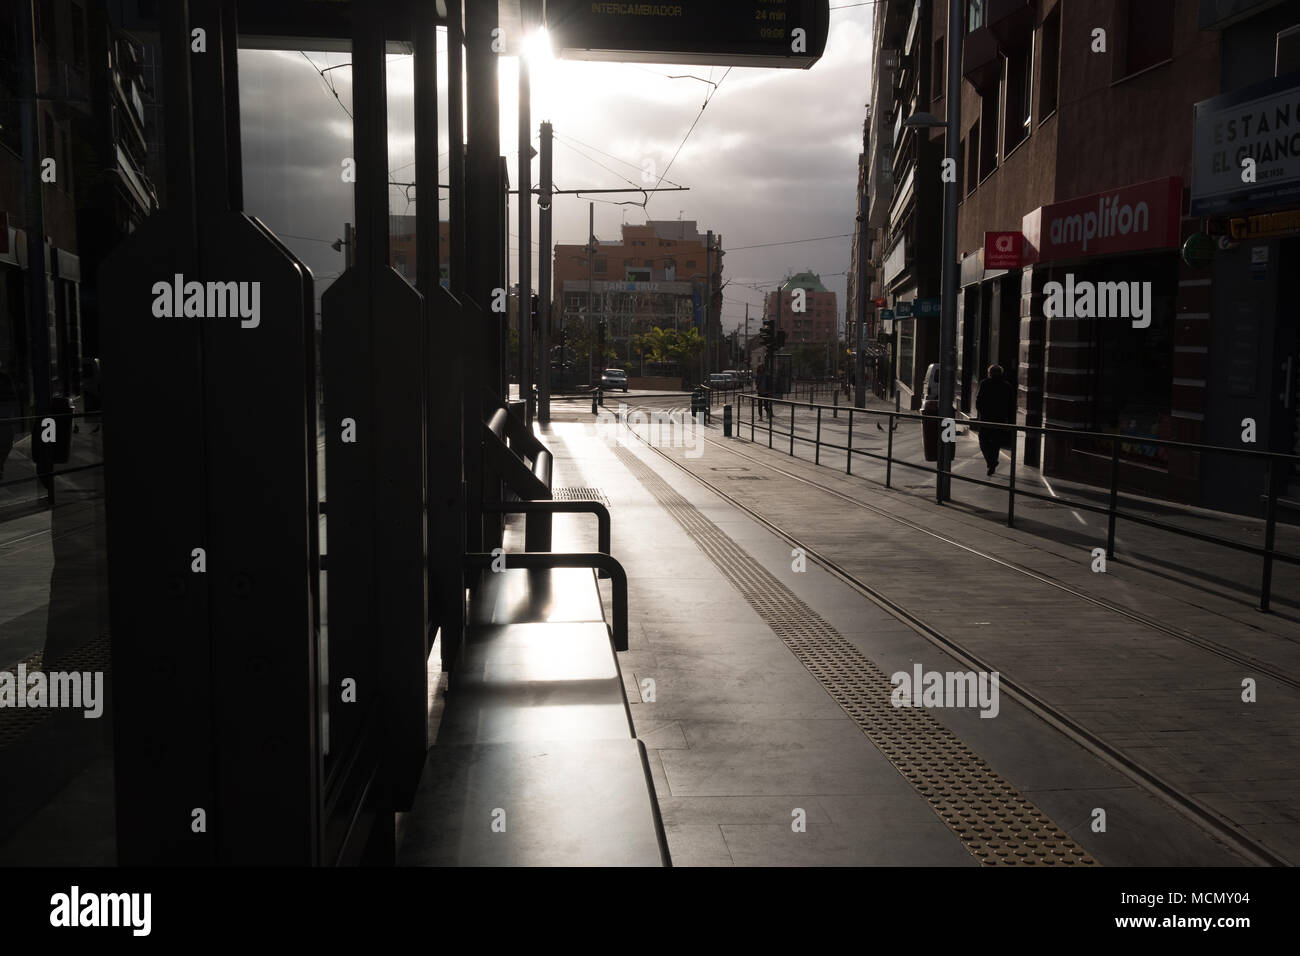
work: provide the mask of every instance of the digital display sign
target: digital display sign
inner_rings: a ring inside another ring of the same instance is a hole
[[[829,24],[829,0],[591,0],[547,0],[546,23],[556,55],[568,59],[809,69],[824,53]]]

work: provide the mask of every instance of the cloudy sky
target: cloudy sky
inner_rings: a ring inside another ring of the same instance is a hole
[[[721,234],[725,251],[723,328],[742,325],[746,301],[754,318],[761,312],[762,293],[755,288],[805,269],[821,273],[827,286],[838,293],[841,317],[855,211],[856,164],[869,85],[871,5],[844,6],[852,0],[833,0],[829,40],[823,58],[809,70],[616,64],[538,59],[533,62],[532,110],[534,147],[538,123],[548,118],[555,128],[554,178],[558,188],[614,188],[639,184],[647,162],[670,183],[691,188],[689,192],[658,193],[643,210],[641,194],[595,196],[596,235],[617,240],[622,222],[683,218]],[[243,50],[240,59],[246,210],[272,227],[312,268],[319,292],[342,271],[342,255],[329,247],[353,218],[351,185],[341,181],[341,162],[352,154],[351,79],[346,52]],[[408,56],[388,56],[390,180],[413,181],[411,64]],[[501,149],[508,156],[513,180],[517,161],[517,58],[501,57]],[[556,242],[585,241],[588,199],[558,196],[553,210]],[[415,213],[417,187],[391,187],[392,212]],[[845,237],[751,249],[737,248],[827,236]],[[517,281],[517,255],[511,250],[511,282]],[[536,287],[538,258],[535,245],[531,280]],[[446,176],[445,126],[440,151]],[[667,74],[689,74],[700,79],[670,79]],[[518,232],[513,202],[510,232]],[[445,190],[439,215],[447,216]]]

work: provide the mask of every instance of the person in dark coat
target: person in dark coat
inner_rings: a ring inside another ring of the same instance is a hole
[[[765,411],[768,407],[768,403],[763,400],[770,392],[770,383],[768,374],[765,363],[758,366],[755,378],[755,385],[756,391],[760,399],[757,403],[758,415],[760,421],[764,416]]]
[[[979,442],[981,451],[987,463],[987,473],[990,477],[995,473],[1001,448],[1012,434],[1010,429],[999,427],[992,423],[1010,423],[1014,421],[1016,409],[1016,394],[1014,386],[1004,378],[1004,372],[1001,366],[995,364],[988,368],[988,377],[980,382],[976,400],[976,407],[979,420]]]

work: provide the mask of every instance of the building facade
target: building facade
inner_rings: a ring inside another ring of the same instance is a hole
[[[636,336],[652,328],[695,329],[707,340],[702,367],[682,370],[696,376],[721,368],[728,358],[728,346],[721,329],[723,251],[719,234],[698,231],[696,221],[650,221],[642,225],[623,224],[620,241],[595,240],[590,251],[586,245],[556,244],[554,250],[553,342],[567,341],[569,330],[591,328],[589,338],[604,340],[610,360],[630,367],[637,359]]]
[[[991,364],[1001,365],[1018,389],[1018,422],[1062,431],[1026,442],[1022,460],[1049,475],[1107,484],[1117,444],[1122,486],[1159,497],[1231,510],[1257,511],[1261,466],[1227,456],[1153,445],[1146,438],[1242,447],[1243,421],[1252,418],[1262,437],[1252,447],[1288,451],[1296,447],[1295,382],[1284,369],[1297,367],[1294,293],[1283,277],[1295,268],[1300,220],[1300,104],[1294,72],[1300,20],[1293,5],[1262,0],[966,0],[962,23],[962,75],[957,169],[959,279],[955,402],[959,416],[972,416],[979,382]],[[944,127],[913,130],[932,148],[910,164],[906,116],[923,112],[946,118],[947,0],[882,4],[877,13],[876,90],[868,226],[877,229],[884,246],[880,291],[893,307],[908,297],[909,271],[919,272],[915,299],[940,293],[907,254],[906,206],[917,202],[924,233],[940,237],[942,214],[919,194],[928,187],[940,201]],[[938,313],[895,322],[895,369],[901,390],[914,389],[928,362],[937,360]],[[1255,188],[1238,188],[1247,156],[1257,160]],[[1094,439],[1065,432],[1117,435]],[[938,244],[927,255],[939,266]]]
[[[113,319],[92,294],[83,295],[83,275],[90,280],[106,252],[160,205],[149,152],[159,136],[153,111],[154,47],[110,20],[104,4],[45,0],[39,3],[0,5],[0,369],[11,383],[19,416],[31,415],[45,393],[57,401],[76,402],[83,389],[83,359],[97,356],[100,324]],[[24,143],[20,105],[25,84],[35,85],[34,144]],[[39,267],[45,275],[44,315],[35,316],[27,271]],[[36,222],[42,231],[43,263],[30,262],[28,233]],[[26,189],[32,177],[39,182],[40,210],[28,208]],[[32,55],[23,50],[25,35],[34,39]]]
[[[823,377],[835,369],[839,337],[838,303],[836,293],[827,289],[817,274],[804,270],[792,276],[765,296],[763,320],[776,320],[775,328],[786,333],[784,348],[793,357],[793,374],[798,377]]]

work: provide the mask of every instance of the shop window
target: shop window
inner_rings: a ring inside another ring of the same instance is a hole
[[[1060,9],[1059,4],[1043,22],[1041,32],[1041,57],[1040,80],[1041,91],[1039,110],[1040,122],[1054,112],[1057,107],[1060,61]]]
[[[1093,354],[1090,365],[1094,370],[1091,393],[1092,415],[1091,430],[1117,433],[1121,436],[1120,457],[1159,466],[1167,465],[1167,449],[1143,442],[1142,438],[1168,438],[1172,435],[1171,408],[1177,267],[1173,257],[1160,257],[1167,261],[1152,260],[1113,263],[1089,277],[1099,281],[1151,282],[1150,327],[1137,330],[1124,318],[1099,318],[1090,322]],[[1098,442],[1095,451],[1109,454],[1108,442]]]
[[[991,89],[988,94],[981,97],[980,139],[978,177],[981,182],[995,170],[998,164],[998,138],[1000,97],[998,89]]]
[[[1172,58],[1174,25],[1175,0],[1119,0],[1116,9],[1117,22],[1122,26],[1119,38],[1121,47],[1115,60],[1119,73],[1117,79],[1137,73]]]
[[[1007,155],[1030,134],[1032,107],[1032,43],[1026,43],[1023,47],[1013,50],[1004,58],[1005,122],[1003,133],[1003,156]]]
[[[905,321],[898,321],[894,324],[898,330],[898,367],[897,374],[899,381],[905,384],[910,388],[914,382],[913,370],[914,323],[910,320]]]

